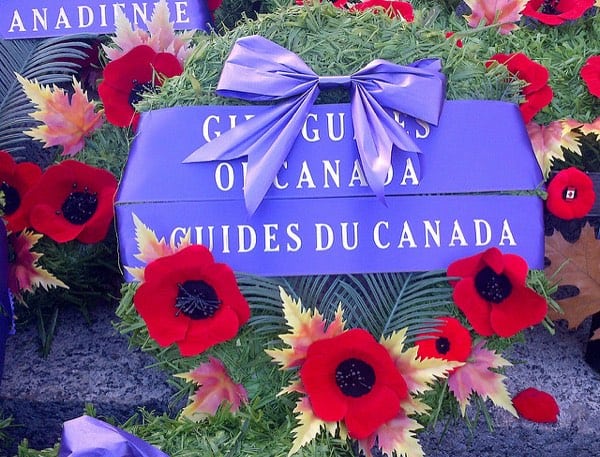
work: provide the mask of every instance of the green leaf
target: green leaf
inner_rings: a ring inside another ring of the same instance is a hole
[[[70,82],[73,76],[77,74],[80,67],[74,60],[85,58],[87,54],[83,51],[91,46],[82,40],[87,36],[63,37],[42,40],[0,40],[0,100],[0,148],[13,152],[22,151],[26,142],[31,140],[22,132],[37,123],[28,116],[33,110],[32,106],[15,77],[16,73],[30,80],[36,79],[40,84],[46,85]]]

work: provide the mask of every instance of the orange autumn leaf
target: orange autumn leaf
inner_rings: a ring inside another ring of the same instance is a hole
[[[587,224],[582,230],[580,238],[574,243],[567,242],[558,231],[550,237],[546,237],[545,246],[545,255],[550,259],[551,263],[546,272],[547,276],[557,281],[561,285],[574,285],[580,290],[578,295],[557,301],[565,313],[561,314],[553,311],[549,311],[549,317],[553,320],[566,319],[570,329],[576,328],[588,317],[600,311],[600,253],[600,240],[596,239],[594,228]]]
[[[102,112],[95,112],[95,103],[89,100],[86,93],[78,82],[73,78],[73,87],[74,91],[72,95],[56,85],[50,86],[41,86],[36,80],[30,81],[17,74],[17,78],[27,96],[36,107],[36,111],[29,115],[43,124],[24,132],[30,137],[44,143],[44,147],[63,146],[62,156],[72,156],[78,153],[84,146],[85,138],[101,126],[103,122]]]

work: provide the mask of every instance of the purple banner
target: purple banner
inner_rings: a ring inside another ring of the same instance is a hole
[[[145,29],[145,23],[151,19],[155,1],[75,0],[48,1],[44,0],[1,0],[0,5],[0,37],[4,39],[38,38],[82,34],[115,34],[115,13],[120,9],[134,26]],[[171,19],[176,30],[208,30],[212,21],[206,0],[167,0]]]
[[[445,268],[450,262],[494,246],[524,256],[532,268],[543,267],[543,231],[542,202],[538,197],[487,194],[491,192],[536,189],[543,181],[517,106],[496,101],[447,101],[438,128],[397,115],[398,121],[419,146],[423,154],[394,151],[385,187],[386,203],[379,201],[364,178],[353,136],[349,104],[315,105],[291,151],[257,211],[251,217],[244,206],[243,185],[246,159],[198,163],[182,163],[190,152],[265,108],[256,106],[206,106],[165,109],[144,113],[120,186],[116,206],[122,263],[131,267],[143,266],[134,256],[139,252],[135,237],[134,214],[159,237],[175,244],[188,234],[192,242],[208,245],[218,261],[227,263],[237,271],[267,276],[313,274],[418,271]]]

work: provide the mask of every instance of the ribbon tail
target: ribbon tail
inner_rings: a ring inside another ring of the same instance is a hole
[[[267,192],[271,186],[288,154],[297,138],[306,120],[308,114],[319,92],[319,87],[315,86],[292,102],[285,104],[285,109],[276,109],[268,112],[268,120],[260,137],[255,137],[252,145],[247,149],[248,163],[246,178],[244,188],[244,194],[247,211],[251,215],[255,212]]]
[[[414,152],[420,152],[419,149],[402,128],[361,85],[356,85],[352,95],[352,120],[354,131],[354,135],[366,179],[376,196],[383,202],[385,201],[384,194],[385,181],[391,166],[391,153],[394,145],[405,151]]]

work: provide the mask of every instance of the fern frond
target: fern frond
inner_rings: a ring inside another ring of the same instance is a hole
[[[4,149],[14,153],[24,149],[23,144],[31,140],[22,132],[36,125],[36,121],[30,118],[29,114],[33,108],[15,76],[17,74],[44,85],[70,82],[81,66],[74,61],[86,57],[84,50],[91,46],[82,40],[87,36],[81,36],[62,37],[43,40],[0,40],[0,100],[0,149]]]
[[[337,295],[348,311],[347,318],[349,326],[366,328],[376,337],[388,335],[403,328],[408,328],[407,336],[409,340],[419,333],[432,329],[436,322],[435,318],[443,313],[450,304],[452,291],[444,272],[434,271],[423,273],[387,273],[358,276],[348,275]]]

